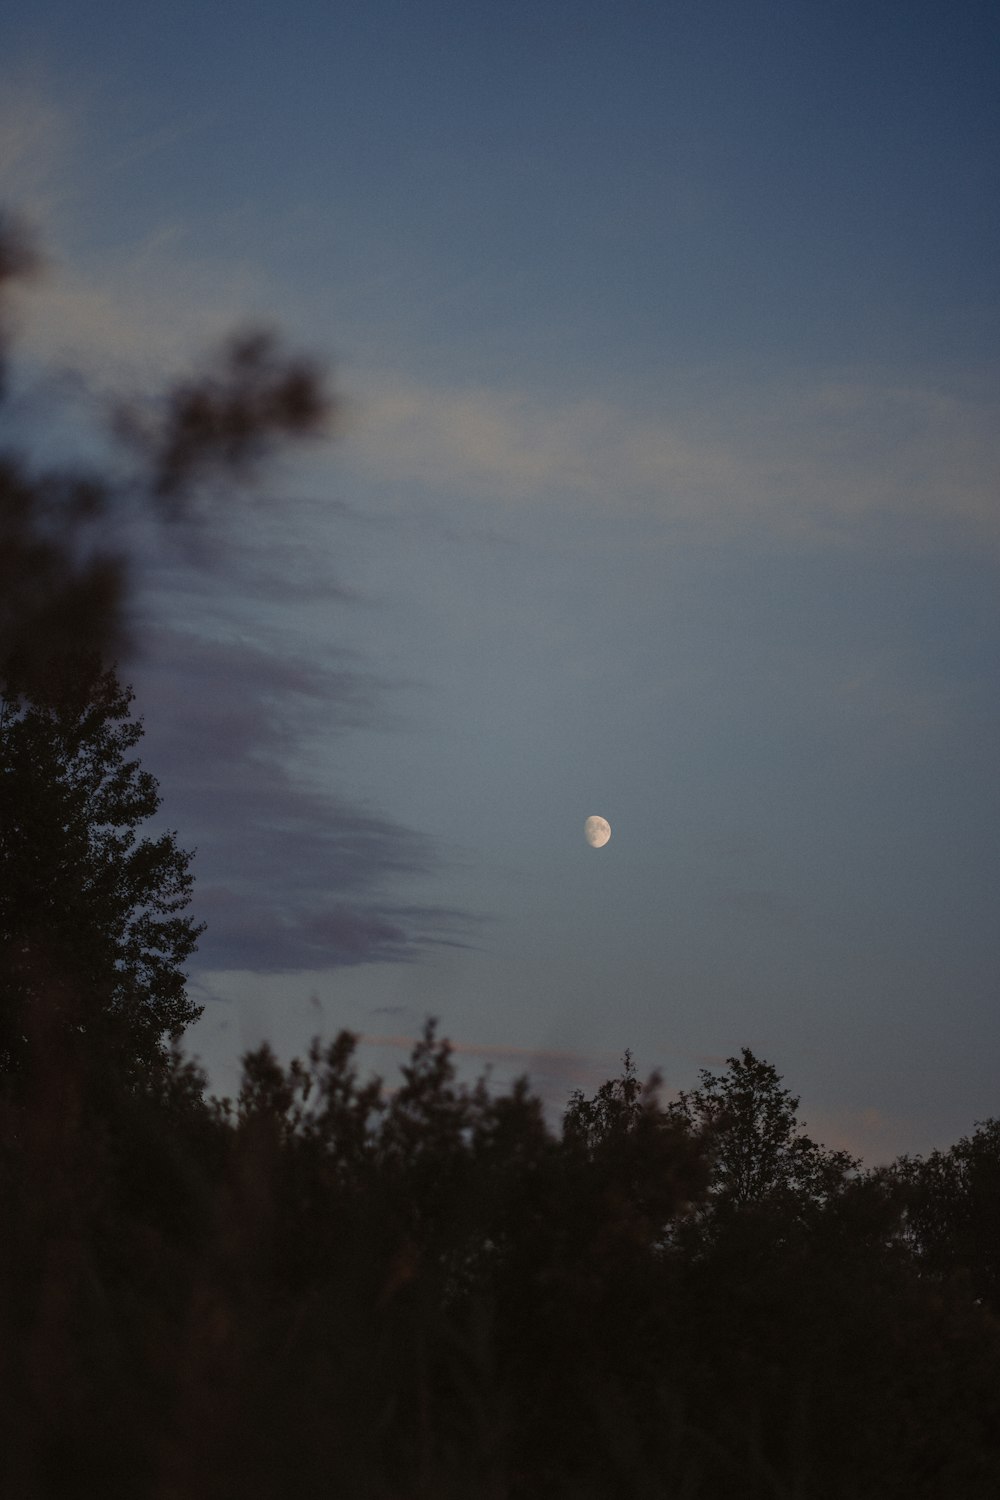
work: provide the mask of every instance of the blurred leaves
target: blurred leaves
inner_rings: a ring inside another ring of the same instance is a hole
[[[134,401],[117,407],[114,430],[142,456],[147,469],[150,492],[164,515],[176,519],[197,486],[220,478],[243,481],[269,457],[283,440],[321,435],[328,433],[335,408],[332,398],[326,393],[320,369],[312,362],[286,354],[275,334],[255,329],[231,340],[210,370],[195,379],[182,382],[158,399],[143,405]]]
[[[77,649],[94,650],[105,660],[120,659],[128,648],[127,609],[130,597],[131,564],[119,519],[121,504],[144,507],[168,523],[189,518],[196,497],[210,492],[214,500],[231,484],[244,484],[287,444],[329,432],[338,407],[317,364],[285,350],[274,333],[253,329],[233,338],[201,374],[169,386],[157,397],[117,401],[108,421],[108,434],[133,461],[126,471],[109,461],[98,473],[81,464],[65,468],[37,465],[11,446],[0,448],[0,680],[15,676],[23,689],[34,685],[44,674],[47,660]],[[34,274],[40,262],[27,233],[8,213],[0,215],[0,405],[7,396],[11,336],[5,305],[11,285]]]

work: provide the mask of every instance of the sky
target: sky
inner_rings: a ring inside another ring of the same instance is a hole
[[[189,370],[231,330],[263,323],[325,363],[339,398],[335,436],[274,467],[182,537],[124,518],[136,561],[135,657],[123,666],[146,726],[141,759],[161,783],[161,818],[195,854],[193,915],[209,924],[189,973],[204,1015],[186,1037],[220,1092],[234,1091],[242,1051],[267,1039],[285,1059],[345,1026],[362,1036],[359,1059],[390,1081],[429,1014],[470,1078],[487,1065],[498,1087],[525,1071],[556,1115],[573,1087],[592,1093],[630,1047],[641,1075],[660,1069],[668,1095],[747,1046],[779,1068],[814,1136],[876,1162],[950,1143],[999,1110],[1000,420],[998,408],[1000,13],[987,3],[682,3],[441,0],[126,6],[106,0],[9,0],[0,19],[0,198],[36,226],[48,268],[19,306],[24,431],[59,454],[87,450],[86,421],[108,393],[144,393]],[[91,405],[51,426],[55,396],[83,388]],[[587,815],[607,817],[613,838],[595,850],[582,837]]]

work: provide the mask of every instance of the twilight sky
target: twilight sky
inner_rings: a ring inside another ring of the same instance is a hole
[[[191,973],[206,1014],[188,1037],[220,1090],[233,1089],[239,1052],[267,1037],[285,1057],[345,1025],[367,1037],[361,1060],[390,1078],[428,1012],[474,1071],[489,1061],[499,1084],[525,1069],[553,1107],[614,1073],[624,1047],[675,1089],[747,1044],[780,1068],[817,1136],[877,1160],[950,1142],[999,1109],[1000,419],[998,408],[1000,14],[993,4],[496,0],[122,4],[104,0],[8,0],[0,25],[0,198],[30,217],[50,254],[47,277],[23,299],[24,428],[47,431],[47,366],[82,370],[92,392],[140,390],[191,365],[227,331],[262,319],[329,363],[344,404],[337,438],[272,472],[185,543],[128,522],[142,563],[135,611],[141,654],[124,668],[146,722],[142,761],[161,782],[164,821],[197,853],[195,914],[210,923]],[[593,812],[611,820],[611,843],[589,849],[582,823]]]

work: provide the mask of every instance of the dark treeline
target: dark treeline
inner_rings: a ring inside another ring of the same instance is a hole
[[[67,1045],[40,1058],[29,1093],[2,1099],[4,1233],[0,1245],[0,1405],[5,1493],[21,1496],[190,1497],[613,1497],[995,1497],[1000,1483],[1000,1332],[996,1291],[998,1127],[993,1121],[947,1153],[866,1173],[803,1141],[775,1071],[745,1051],[685,1101],[669,1103],[640,1086],[630,1064],[592,1100],[572,1099],[557,1132],[525,1082],[503,1092],[456,1083],[447,1045],[428,1027],[393,1091],[356,1076],[349,1033],[286,1068],[265,1048],[245,1058],[242,1090],[234,1106],[207,1099],[198,1070],[173,1055],[141,1087],[110,1090],[100,1060]],[[705,1101],[720,1107],[707,1128],[700,1115]]]
[[[142,732],[108,652],[121,646],[128,559],[87,547],[88,525],[114,505],[112,487],[99,478],[39,470],[14,449],[1,450],[0,474],[0,1494],[21,1500],[98,1495],[105,1500],[262,1500],[343,1495],[348,1500],[618,1500],[976,1500],[1000,1494],[1000,1120],[981,1122],[953,1148],[874,1170],[809,1138],[776,1068],[744,1049],[677,1099],[639,1078],[632,1059],[591,1098],[574,1093],[556,1129],[525,1079],[504,1090],[458,1082],[448,1046],[429,1021],[394,1087],[358,1076],[349,1032],[285,1067],[266,1047],[246,1056],[238,1099],[216,1101],[178,1043],[196,1014],[182,975],[200,930],[190,916],[190,858],[173,835],[144,833],[159,804],[156,783],[131,754]],[[313,430],[328,405],[314,371],[248,336],[213,370],[118,424],[141,457],[137,491],[175,520],[205,476],[239,472],[277,437]],[[24,241],[0,225],[0,287],[31,264]]]

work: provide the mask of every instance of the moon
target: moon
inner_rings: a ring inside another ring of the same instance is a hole
[[[611,828],[606,819],[597,815],[592,815],[585,820],[584,831],[586,840],[591,847],[598,848],[603,847],[609,840],[611,836]]]

